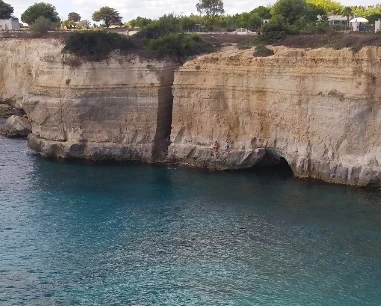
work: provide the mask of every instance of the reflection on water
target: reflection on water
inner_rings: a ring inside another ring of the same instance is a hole
[[[248,171],[215,173],[138,165],[104,164],[100,165],[44,160],[28,151],[24,141],[0,139],[0,305],[253,305],[378,305],[381,298],[381,220],[380,190],[359,189],[298,180],[272,174],[267,171]]]

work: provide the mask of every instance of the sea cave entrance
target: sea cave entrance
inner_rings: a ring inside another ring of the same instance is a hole
[[[260,174],[279,175],[283,177],[293,177],[293,173],[292,169],[285,158],[278,153],[274,150],[268,149],[263,157],[255,164],[249,170]]]

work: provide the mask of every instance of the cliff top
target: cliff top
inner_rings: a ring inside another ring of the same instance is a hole
[[[375,33],[350,33],[332,32],[322,34],[310,34],[292,35],[288,36],[283,40],[278,42],[273,45],[278,45],[295,48],[316,48],[327,47],[335,49],[351,48],[354,51],[359,51],[362,47],[371,46],[381,46],[381,34]]]
[[[358,59],[379,58],[381,55],[381,47],[375,46],[369,46],[361,48],[361,50],[354,52],[352,48],[333,49],[332,47],[323,47],[309,48],[293,47],[280,45],[278,46],[268,46],[274,53],[273,55],[266,57],[258,57],[254,55],[255,47],[244,49],[233,48],[219,52],[217,52],[200,56],[195,59],[186,62],[181,69],[209,70],[211,66],[217,65],[220,67],[225,67],[229,66],[235,70],[239,69],[243,70],[247,69],[251,69],[251,63],[256,66],[261,62],[276,59],[287,62],[292,61],[297,61],[301,58],[306,59],[311,58],[315,61],[319,59],[323,61],[337,59]]]

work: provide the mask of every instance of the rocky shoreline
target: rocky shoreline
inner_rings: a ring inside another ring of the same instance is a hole
[[[9,103],[0,103],[0,135],[10,138],[26,138],[31,132],[31,125],[25,114],[23,110],[19,108],[16,108]]]

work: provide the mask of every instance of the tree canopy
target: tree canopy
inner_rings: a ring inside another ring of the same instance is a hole
[[[248,29],[255,30],[261,26],[262,22],[262,18],[260,17],[255,13],[251,12],[252,13],[246,13],[238,14],[235,19],[236,19],[235,22],[238,27],[246,28]]]
[[[11,5],[6,3],[2,0],[0,0],[0,19],[7,19],[11,18],[14,11],[14,9]]]
[[[34,23],[37,18],[41,16],[49,20],[54,23],[56,23],[60,22],[60,18],[58,16],[56,9],[53,5],[48,3],[40,2],[41,3],[36,3],[29,7],[21,16],[21,21],[30,25]]]
[[[278,0],[273,6],[271,10],[271,13],[274,17],[274,15],[278,15],[283,17],[287,23],[292,24],[293,24],[303,16],[306,11],[307,5],[306,1],[304,0]]]
[[[75,12],[72,12],[68,14],[68,20],[75,22],[79,22],[81,19],[81,18],[80,14],[79,14]]]
[[[309,4],[312,4],[319,8],[323,9],[327,14],[329,13],[337,15],[340,15],[343,9],[343,6],[338,2],[330,0],[307,0],[308,5]]]
[[[142,28],[146,26],[153,21],[150,19],[138,16],[136,19],[133,19],[129,21],[126,25],[133,28],[137,27]]]
[[[71,29],[76,28],[76,23],[72,20],[68,20],[70,19],[66,20],[62,22],[62,26],[66,28],[67,29]]]
[[[208,17],[213,19],[220,15],[224,13],[224,9],[223,2],[220,0],[199,0],[199,1],[196,5],[197,10],[200,14],[204,14]]]
[[[91,25],[90,21],[89,21],[85,19],[86,20],[82,20],[78,22],[76,28],[79,29],[88,29],[92,26]]]
[[[263,19],[270,19],[271,17],[270,9],[269,7],[259,6],[250,12],[250,13],[254,13],[256,14]]]
[[[100,8],[98,11],[94,12],[92,17],[94,21],[98,22],[102,20],[107,28],[111,25],[117,25],[121,24],[122,18],[119,13],[119,12],[114,9],[107,6]]]

